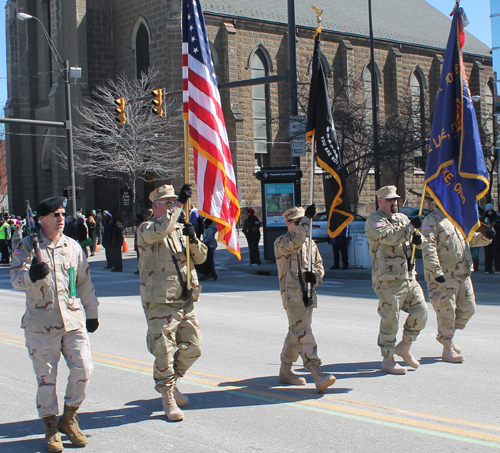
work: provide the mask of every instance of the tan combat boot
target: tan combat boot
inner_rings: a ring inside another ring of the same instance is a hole
[[[441,339],[440,341],[443,345],[443,349],[442,360],[446,362],[456,363],[460,363],[464,361],[465,357],[456,352],[452,339]]]
[[[58,453],[63,451],[64,449],[61,439],[61,435],[58,429],[57,424],[57,419],[55,415],[48,415],[50,416],[43,417],[42,420],[45,426],[46,436],[45,434],[46,444],[49,453]]]
[[[76,414],[79,407],[71,406],[65,404],[63,414],[60,419],[58,425],[60,432],[66,434],[73,445],[80,447],[85,447],[88,443],[88,439],[85,435],[80,429]]]
[[[414,357],[410,350],[411,344],[411,342],[407,342],[401,341],[396,347],[396,354],[403,358],[403,359],[407,365],[413,368],[418,368],[420,364]]]
[[[162,390],[162,400],[163,408],[167,417],[169,421],[179,421],[183,420],[184,416],[183,412],[179,408],[175,400],[174,391],[173,387]]]
[[[395,361],[393,357],[394,356],[387,356],[385,357],[384,357],[382,362],[381,371],[391,374],[400,375],[406,374],[407,373],[407,369],[406,368],[401,366],[397,363]]]
[[[335,383],[336,379],[333,375],[325,374],[322,371],[318,363],[311,364],[309,369],[314,379],[317,391],[319,393]]]
[[[306,380],[302,377],[300,377],[291,371],[291,364],[288,364],[281,361],[281,365],[279,375],[279,382],[294,385],[306,385]]]
[[[189,402],[189,401],[188,397],[181,392],[177,387],[177,383],[173,388],[174,396],[176,402],[178,406],[186,406]]]
[[[452,341],[453,349],[457,354],[461,354],[462,350],[461,349],[458,345],[453,342],[453,339]]]

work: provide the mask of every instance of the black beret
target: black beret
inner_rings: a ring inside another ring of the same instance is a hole
[[[60,208],[65,208],[67,204],[67,198],[63,197],[53,197],[42,200],[39,204],[36,210],[38,216],[45,216],[51,213],[56,211]]]

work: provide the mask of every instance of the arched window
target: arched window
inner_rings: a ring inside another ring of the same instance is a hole
[[[141,74],[147,72],[150,66],[149,38],[149,34],[147,29],[144,23],[140,23],[139,27],[138,27],[135,40],[136,62],[136,73],[138,80],[141,76]]]
[[[252,86],[253,111],[254,140],[255,165],[258,167],[269,166],[269,89],[268,85],[263,84],[261,85]],[[266,77],[269,73],[267,62],[262,50],[257,49],[251,59],[251,64],[252,78]]]
[[[409,79],[410,97],[411,117],[413,124],[413,131],[416,140],[421,140],[422,145],[420,149],[415,152],[415,166],[421,170],[425,170],[426,152],[426,143],[424,139],[425,135],[425,107],[424,82],[420,73],[415,69],[411,74]]]

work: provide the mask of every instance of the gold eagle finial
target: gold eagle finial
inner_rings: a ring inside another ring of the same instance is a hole
[[[321,16],[324,11],[324,9],[321,10],[317,7],[313,5],[311,5],[311,7],[315,12],[317,16],[317,21],[318,25],[321,24]]]

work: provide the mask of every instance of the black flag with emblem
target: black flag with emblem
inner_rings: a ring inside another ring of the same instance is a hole
[[[346,187],[345,169],[342,160],[333,121],[329,99],[324,67],[321,59],[320,42],[321,29],[317,29],[315,39],[311,81],[307,116],[306,137],[310,143],[315,136],[316,157],[318,165],[323,168],[324,197],[328,219],[328,232],[330,237],[336,237],[353,219]]]

